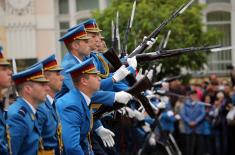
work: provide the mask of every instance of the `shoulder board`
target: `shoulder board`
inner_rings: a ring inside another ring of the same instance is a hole
[[[26,108],[22,107],[21,107],[18,112],[21,116],[25,117],[25,116],[27,112]]]

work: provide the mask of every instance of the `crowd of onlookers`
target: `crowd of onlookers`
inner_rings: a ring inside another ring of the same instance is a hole
[[[169,132],[173,132],[175,138],[183,154],[188,155],[200,154],[221,155],[235,155],[235,87],[232,82],[228,79],[220,79],[215,75],[210,75],[209,78],[201,79],[200,78],[201,82],[197,79],[190,83],[190,85],[184,85],[178,80],[171,82],[169,88],[170,91],[182,95],[180,96],[174,96],[174,95],[169,98],[172,109],[174,116],[180,116],[180,120],[179,118],[178,121],[174,121],[174,129]],[[167,111],[168,116],[172,116],[171,112]]]

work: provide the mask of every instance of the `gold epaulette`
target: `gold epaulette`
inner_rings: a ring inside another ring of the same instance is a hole
[[[110,73],[108,63],[101,57],[103,56],[100,56],[97,52],[96,54],[98,58],[102,64],[105,70],[105,74],[98,73],[100,74],[98,75],[102,78],[107,78],[109,74]]]

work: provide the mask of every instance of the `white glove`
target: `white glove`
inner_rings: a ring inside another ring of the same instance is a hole
[[[131,108],[127,107],[125,107],[125,109],[127,113],[129,118],[131,118],[135,117],[135,113],[134,112]]]
[[[151,81],[153,77],[153,69],[151,69],[147,74],[148,79]]]
[[[128,65],[135,69],[135,71],[137,67],[137,63],[136,56],[135,56],[131,58],[128,58],[127,61]]]
[[[162,89],[166,91],[170,90],[169,89],[169,83],[167,82],[163,82],[162,85]]]
[[[96,134],[101,138],[105,147],[113,147],[115,143],[113,138],[115,135],[113,132],[108,129],[107,129],[102,126],[101,126],[95,130]]]
[[[114,82],[118,82],[122,80],[129,74],[130,74],[130,72],[123,64],[114,74],[112,78],[116,81]]]
[[[145,110],[143,106],[142,105],[138,108],[138,112],[139,111],[144,114]]]
[[[116,92],[115,95],[115,101],[116,101],[120,103],[127,104],[132,98],[133,100],[133,96],[130,94],[126,92],[122,91],[118,92]]]
[[[169,110],[168,112],[167,110],[167,115],[170,117],[174,115],[173,111]]]
[[[156,144],[155,134],[153,133],[152,133],[149,139],[149,143],[151,146],[155,146]]]
[[[144,126],[142,126],[142,127],[145,132],[150,132],[151,130],[150,125],[147,123],[146,122]]]
[[[145,118],[144,114],[138,111],[139,110],[134,110],[133,113],[134,111],[134,116],[137,120],[141,121],[145,119]]]
[[[156,65],[156,69],[157,73],[160,73],[161,71],[162,64],[160,63],[157,67]]]
[[[175,117],[176,120],[180,120],[181,118],[182,117],[178,114],[176,114]]]
[[[156,41],[158,39],[152,38],[150,40],[145,43],[148,45],[148,46],[146,50],[150,49]],[[143,40],[145,40],[147,37],[148,36],[144,36]]]
[[[156,98],[156,95],[152,94],[154,95],[149,95],[145,96],[147,97],[147,99],[151,100],[149,99]]]
[[[117,110],[123,117],[127,112],[125,108],[126,107],[124,107],[118,110]]]
[[[166,105],[165,102],[160,102],[157,104],[157,108],[161,109],[165,109]]]

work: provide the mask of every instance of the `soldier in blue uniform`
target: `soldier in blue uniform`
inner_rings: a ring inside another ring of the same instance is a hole
[[[87,33],[88,37],[91,37],[88,40],[88,44],[92,52],[90,54],[87,58],[88,58],[92,57],[94,61],[95,67],[96,65],[97,70],[99,70],[102,78],[105,79],[107,79],[113,76],[113,74],[109,72],[108,62],[104,57],[100,50],[99,52],[98,50],[101,45],[101,36],[100,32],[101,30],[99,29],[95,19],[88,19],[82,23],[84,26]],[[126,90],[128,89],[128,85],[122,81],[118,82],[115,82],[113,85],[112,91],[121,91]],[[137,65],[137,61],[136,61],[135,57],[133,58],[128,59],[134,61],[135,61],[135,65],[131,65],[128,63],[130,66],[126,68],[133,74],[135,74],[136,69]]]
[[[60,136],[61,133],[57,133],[61,130],[61,126],[58,126],[58,123],[60,123],[55,107],[53,104],[54,97],[57,92],[61,90],[61,88],[63,80],[63,76],[60,75],[60,72],[62,69],[58,64],[55,58],[54,54],[43,60],[40,62],[43,66],[45,77],[49,80],[48,84],[50,89],[47,95],[45,103],[40,104],[37,109],[38,118],[38,122],[41,133],[42,141],[45,153],[46,152],[50,152],[54,154],[58,155],[62,153],[62,140]]]
[[[12,153],[14,155],[36,155],[41,147],[39,144],[40,142],[40,132],[37,119],[36,109],[40,103],[44,102],[46,98],[47,93],[49,89],[48,84],[47,86],[48,81],[45,77],[43,73],[43,69],[41,64],[34,67],[29,68],[21,72],[17,73],[13,75],[13,79],[20,97],[10,106],[9,105],[7,123],[9,127],[10,133]]]
[[[98,72],[95,67],[93,63],[92,59],[88,59],[80,64],[78,64],[71,68],[65,72],[70,74],[74,84],[75,89],[71,90],[66,94],[60,98],[56,102],[56,106],[58,110],[62,124],[62,134],[64,145],[64,149],[66,154],[71,155],[94,154],[89,143],[89,132],[92,127],[92,121],[90,107],[91,98],[94,92],[100,90],[100,77],[98,76]]]
[[[59,40],[64,42],[69,51],[70,52],[67,52],[62,61],[62,66],[65,70],[72,67],[73,66],[78,63],[81,63],[84,59],[84,58],[90,54],[91,50],[89,46],[88,45],[88,39],[91,38],[87,36],[84,25],[80,24],[82,25],[77,26],[63,36],[63,37]],[[126,104],[132,97],[131,96],[131,95],[123,91],[115,93],[111,91],[106,91],[108,90],[112,90],[113,84],[114,82],[118,82],[125,78],[130,72],[125,68],[120,68],[119,70],[115,72],[115,74],[107,79],[101,80],[101,91],[98,91],[91,97],[92,103],[101,103],[107,105],[112,106],[115,101]],[[68,91],[74,88],[71,78],[69,75],[62,71],[62,75],[64,75],[64,83],[62,88],[62,92],[64,92],[64,88],[67,87]]]
[[[1,155],[8,155],[10,150],[7,144],[6,135],[6,130],[4,114],[4,95],[0,93],[0,152]],[[0,47],[0,92],[1,92],[2,89],[9,88],[11,85],[11,76],[12,72],[9,67],[10,65],[10,64],[4,57],[2,51],[2,47]]]
[[[88,37],[83,24],[70,31],[61,38],[60,41],[63,41],[67,47],[69,51],[65,56],[62,62],[62,66],[65,70],[70,68],[75,65],[82,62],[84,60],[85,56],[89,55],[91,51],[89,46],[88,45],[88,41],[89,37]],[[94,103],[100,103],[112,106],[115,101],[126,104],[132,97],[131,95],[125,92],[119,92],[115,93],[110,91],[98,91],[93,94],[93,95],[91,99],[93,104]],[[116,82],[122,80],[129,72],[126,68],[122,68],[118,71],[111,77],[109,79],[101,80],[101,90],[103,90],[112,89],[113,81],[115,80]],[[103,141],[105,143],[110,144],[114,144],[113,140],[107,139],[107,137],[111,137],[114,135],[111,131],[106,129],[102,126],[100,121],[95,121],[94,126],[94,128],[99,135]],[[74,87],[70,76],[64,72],[61,73],[65,76],[64,83],[71,91]],[[64,90],[62,86],[62,93],[63,91]]]

